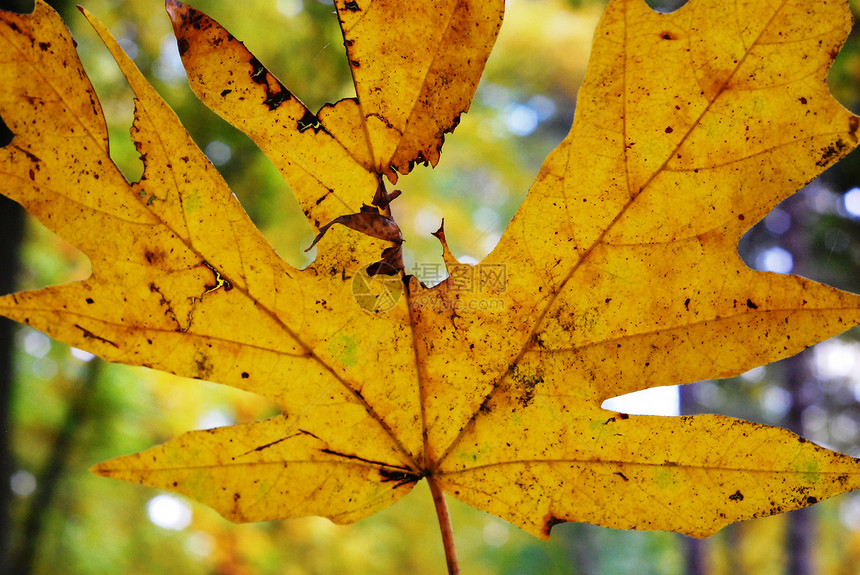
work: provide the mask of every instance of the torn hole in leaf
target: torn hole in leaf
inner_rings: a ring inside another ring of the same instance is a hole
[[[601,407],[606,410],[629,414],[641,415],[672,416],[680,415],[680,403],[679,386],[661,386],[638,391],[620,396],[613,397],[604,401]]]
[[[658,12],[663,13],[670,13],[676,11],[685,5],[688,0],[645,0],[649,7]]]

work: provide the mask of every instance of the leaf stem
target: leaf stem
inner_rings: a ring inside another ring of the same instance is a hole
[[[460,571],[456,551],[451,520],[444,494],[432,476],[426,476],[430,488],[436,511],[439,522],[449,575],[459,575]]]

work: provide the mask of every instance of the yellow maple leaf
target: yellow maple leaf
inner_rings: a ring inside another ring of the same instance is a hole
[[[429,289],[414,278],[369,274],[367,265],[397,245],[351,217],[371,213],[376,224],[393,227],[383,175],[393,182],[418,162],[436,163],[443,137],[468,105],[501,21],[503,2],[442,1],[403,8],[401,1],[336,1],[358,95],[312,114],[229,33],[200,12],[171,0],[167,4],[192,87],[206,104],[253,138],[281,171],[320,238],[316,262],[300,271],[283,262],[253,225],[216,171],[102,25],[87,14],[138,96],[132,136],[146,164],[142,181],[129,185],[109,159],[104,119],[63,24],[40,0],[32,16],[1,14],[0,39],[9,58],[0,68],[0,112],[16,136],[0,154],[3,191],[91,257],[94,275],[86,281],[0,298],[0,313],[107,359],[223,383],[272,398],[284,413],[253,424],[186,433],[164,445],[99,465],[96,473],[188,494],[237,522],[318,515],[350,522],[385,508],[426,477],[438,503],[441,490],[543,537],[560,521],[586,521],[615,528],[671,530],[703,537],[734,521],[796,509],[860,486],[860,461],[814,445],[787,431],[715,415],[670,418],[619,414],[600,409],[604,399],[649,387],[731,376],[796,352],[860,323],[860,297],[794,276],[751,271],[735,249],[742,234],[773,207],[857,145],[859,120],[831,98],[823,78],[851,24],[846,2],[693,1],[673,14],[656,14],[640,0],[612,0],[601,22],[570,134],[547,160],[527,198],[494,251],[477,266],[459,264],[445,247],[449,279]]]

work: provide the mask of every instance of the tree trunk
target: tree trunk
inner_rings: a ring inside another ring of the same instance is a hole
[[[12,573],[7,567],[11,537],[11,527],[10,506],[13,495],[11,488],[11,478],[15,468],[11,447],[11,420],[10,405],[12,396],[13,374],[12,364],[14,344],[15,323],[5,318],[0,317],[0,573]],[[0,195],[0,296],[14,291],[15,278],[19,267],[19,248],[22,241],[24,224],[24,210],[18,204]],[[0,146],[6,145],[11,139],[11,134],[0,121]]]
[[[684,573],[688,575],[706,575],[705,560],[705,553],[707,545],[707,541],[690,537],[683,537],[683,541],[685,556],[685,568]],[[680,415],[691,415],[697,412],[695,400],[693,396],[693,389],[691,385],[683,385],[679,387],[680,405]]]
[[[812,508],[803,508],[789,514],[785,544],[788,560],[787,575],[813,575],[812,550],[811,546],[814,539],[814,518]],[[785,422],[786,428],[799,434],[803,434],[802,412],[813,402],[810,391],[812,354],[805,352],[788,359],[784,362],[787,369],[785,382],[792,401]]]
[[[12,499],[11,480],[15,467],[11,444],[12,433],[11,406],[13,379],[13,360],[15,323],[0,316],[0,574],[11,573],[11,539],[12,525],[10,513]],[[15,282],[20,266],[19,252],[23,239],[25,220],[25,211],[20,205],[0,194],[0,296],[15,292]],[[34,0],[0,0],[0,10],[28,13],[33,11]],[[0,148],[11,142],[14,135],[0,118]],[[48,2],[58,10],[71,6],[67,0]]]

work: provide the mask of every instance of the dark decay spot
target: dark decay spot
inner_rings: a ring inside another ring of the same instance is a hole
[[[665,131],[665,133],[669,134],[673,132],[673,129],[670,125],[669,127],[666,127],[664,131]]]
[[[523,408],[528,407],[534,399],[536,387],[544,381],[541,373],[521,373],[515,365],[513,370],[510,370],[512,378],[515,383],[514,396]]]
[[[395,488],[408,483],[414,483],[423,478],[423,474],[418,474],[406,467],[393,466],[380,461],[365,458],[352,454],[338,452],[324,447],[321,452],[370,465],[375,467],[378,466],[380,475],[384,482],[396,481]]]
[[[660,38],[666,40],[676,40],[677,36],[671,32],[669,31],[664,31],[660,33]]]
[[[744,497],[742,493],[738,490],[733,494],[728,497],[730,501],[731,500],[734,501],[739,502],[744,500]]]
[[[234,493],[233,498],[234,502],[237,502],[241,497],[242,496],[238,493]]]
[[[313,129],[316,134],[323,128],[317,116],[310,112],[310,110],[306,110],[302,118],[298,120],[297,125],[299,132],[303,132],[309,129]]]
[[[224,89],[220,94],[221,97],[225,97],[233,91],[229,89]]]
[[[288,100],[291,96],[289,92],[281,85],[282,90],[278,92],[272,93],[267,91],[267,97],[265,101],[264,99],[264,104],[268,106],[271,111],[279,107],[284,101]]]
[[[839,139],[832,144],[821,149],[821,157],[816,163],[817,166],[822,167],[829,165],[835,159],[842,155],[849,147],[842,139]],[[856,139],[856,126],[855,130],[852,134],[852,138]]]
[[[205,285],[206,291],[200,296],[201,298],[206,295],[221,288],[225,291],[229,291],[233,289],[232,283],[225,277],[213,266],[204,260],[201,264],[211,271],[213,273],[215,281],[215,285]]]
[[[543,378],[540,376],[537,376],[530,378],[522,380],[523,390],[523,394],[519,399],[521,406],[526,407],[534,400],[535,394],[535,389],[539,384],[543,382]]]
[[[77,324],[74,324],[74,326],[82,331],[85,338],[88,339],[100,341],[108,344],[118,349],[120,347],[114,342],[99,336]]]
[[[26,150],[17,146],[13,146],[13,147],[26,155],[31,162],[37,163],[41,162],[40,158],[38,157]],[[39,169],[38,165],[35,169]]]
[[[248,379],[249,377],[249,373],[247,372],[242,372],[241,376],[243,380],[244,379]]]
[[[332,189],[328,189],[328,190],[324,195],[320,197],[316,200],[315,205],[318,205],[324,201],[326,197],[330,194],[334,192],[334,190]]]
[[[618,419],[624,420],[629,419],[629,415],[625,413],[619,413],[615,415],[617,416],[610,417],[605,423],[606,424],[613,423],[617,422],[617,418]]]
[[[207,379],[212,374],[214,367],[208,355],[198,350],[193,359],[196,373],[196,379]]]
[[[618,476],[624,480],[625,481],[629,481],[629,480],[623,473],[619,472],[615,472],[614,474]]]
[[[48,42],[39,42],[38,44],[41,51],[47,51],[50,46],[50,43]]]
[[[251,79],[256,83],[261,84],[266,84],[266,75],[267,71],[261,63],[256,57],[252,57],[250,62],[252,69]]]
[[[173,487],[177,487],[178,486],[178,482],[177,481],[173,481],[172,485]]]
[[[384,467],[379,469],[380,478],[383,483],[395,483],[392,487],[394,489],[412,483],[416,483],[423,477],[408,470],[390,469]]]
[[[810,496],[808,498],[807,496],[806,502],[807,504],[812,505],[816,504],[818,501],[818,499],[816,497]]]
[[[549,513],[544,519],[545,524],[543,530],[542,530],[544,535],[549,536],[553,527],[558,524],[565,523],[565,520],[556,517]]]
[[[691,301],[691,299],[689,298],[687,298],[684,303],[684,305],[687,311],[689,311],[689,305]]]
[[[445,131],[449,132],[453,132],[456,129],[461,121],[461,114],[458,114],[453,120],[450,127]]]
[[[744,221],[745,219],[745,215],[743,214],[739,214],[737,217],[738,220],[740,221]]]
[[[35,179],[35,173],[33,169],[29,169],[29,177],[33,182]]]
[[[184,38],[180,38],[177,43],[179,53],[182,58],[185,54],[189,48],[189,42]]]
[[[808,102],[806,98],[805,97],[801,97],[797,100],[803,105],[807,105]]]
[[[853,116],[849,118],[849,133],[852,141],[856,142],[858,138],[856,133],[860,124],[860,120],[857,116]]]
[[[349,62],[351,66],[356,67],[356,68],[360,67],[360,63],[356,60],[350,60]]]
[[[360,7],[358,6],[357,2],[353,1],[347,1],[344,6],[345,9],[353,12],[360,11]]]
[[[85,300],[87,304],[93,304],[94,302],[93,298],[86,298],[86,300]]]
[[[746,303],[746,304],[749,309],[758,309],[758,305],[754,303],[751,299],[748,299]]]
[[[290,92],[275,78],[271,75],[256,57],[252,57],[250,61],[252,69],[251,77],[252,81],[265,87],[266,89],[266,98],[263,103],[268,107],[270,111],[276,109],[285,101],[289,100],[292,96]]]

